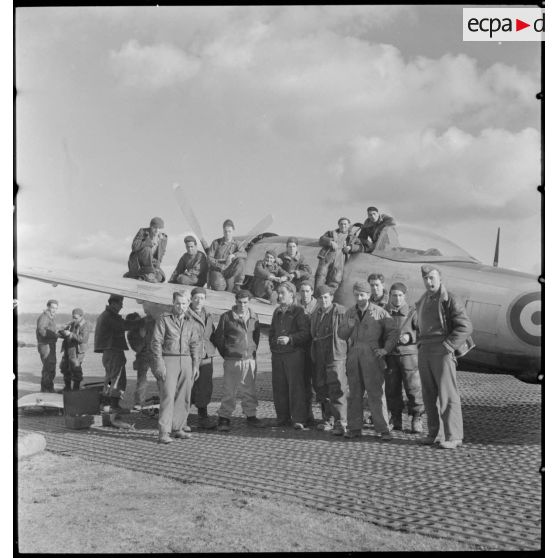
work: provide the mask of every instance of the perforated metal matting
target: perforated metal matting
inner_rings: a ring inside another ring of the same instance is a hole
[[[19,429],[42,432],[47,437],[47,450],[188,482],[198,482],[264,496],[273,494],[312,508],[349,516],[396,530],[449,539],[484,548],[504,550],[541,548],[541,387],[524,384],[509,376],[487,375],[460,372],[458,376],[462,396],[465,434],[464,445],[456,450],[444,450],[418,444],[418,436],[409,432],[409,418],[404,419],[405,432],[395,432],[393,442],[380,442],[373,431],[365,430],[363,438],[350,440],[315,431],[295,431],[290,428],[255,429],[247,426],[238,406],[231,432],[221,433],[214,430],[194,430],[191,440],[177,440],[167,446],[157,444],[156,419],[131,415],[136,430],[126,431],[108,427],[93,427],[87,430],[72,430],[65,428],[62,416],[19,416]],[[258,376],[259,416],[270,423],[275,416],[271,397],[270,372],[262,372]],[[217,378],[209,411],[215,416],[222,388],[222,378]],[[191,424],[195,425],[197,416],[193,414]]]

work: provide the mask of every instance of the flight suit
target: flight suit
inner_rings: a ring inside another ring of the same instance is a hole
[[[312,358],[315,368],[315,380],[316,397],[322,408],[324,422],[329,422],[331,418],[345,427],[347,426],[347,394],[348,386],[345,362],[347,350],[347,342],[338,336],[338,327],[344,316],[345,308],[337,303],[333,304],[326,312],[321,308],[317,309],[311,316]]]
[[[319,243],[322,248],[318,255],[319,262],[316,270],[315,279],[315,291],[320,285],[326,284],[335,291],[339,286],[343,278],[344,265],[349,255],[342,252],[344,246],[351,246],[351,253],[356,253],[361,251],[361,247],[360,242],[356,236],[350,233],[344,234],[340,233],[339,229],[325,232],[319,239]],[[332,242],[336,242],[337,248],[332,248]]]
[[[195,255],[192,256],[187,253],[183,254],[179,261],[168,282],[171,283],[195,286],[202,286],[206,283],[208,270],[207,256],[202,252],[198,250]]]
[[[304,377],[305,347],[310,339],[310,323],[302,308],[295,303],[284,309],[280,307],[276,308],[273,314],[269,335],[269,340],[272,356],[272,382],[273,398],[278,422],[288,424],[291,420],[295,423],[305,424],[308,418],[307,403]],[[280,336],[288,336],[290,342],[286,345],[279,345],[276,340]]]
[[[298,292],[301,283],[305,280],[309,280],[312,275],[312,268],[306,262],[303,255],[298,252],[293,256],[289,256],[286,251],[278,255],[278,261],[283,269],[289,274],[293,274],[296,276],[289,280],[295,285]]]
[[[150,282],[164,282],[165,275],[160,266],[166,250],[167,242],[167,234],[160,232],[153,239],[150,234],[150,227],[147,228],[140,228],[134,237],[128,262],[128,272],[123,276],[126,277],[140,279]]]
[[[259,260],[256,264],[254,271],[252,289],[254,296],[270,300],[272,296],[272,294],[280,284],[269,279],[272,275],[276,277],[285,277],[289,274],[275,262],[270,265],[266,265],[263,260]]]
[[[346,365],[349,389],[348,402],[348,430],[358,431],[362,429],[363,421],[363,394],[366,389],[368,396],[368,401],[375,429],[380,434],[389,432],[386,402],[384,392],[384,373],[385,365],[384,360],[376,356],[374,349],[381,348],[384,343],[393,339],[397,334],[393,318],[384,310],[373,304],[368,304],[367,308],[361,313],[355,305],[347,310],[344,317],[339,326],[338,334],[341,339],[347,340],[348,352]]]

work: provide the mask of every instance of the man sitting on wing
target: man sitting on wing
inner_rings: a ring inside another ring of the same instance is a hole
[[[186,251],[182,256],[179,261],[169,280],[170,283],[203,287],[207,280],[208,265],[206,256],[202,251],[198,250],[196,239],[192,236],[188,235],[184,239]]]
[[[299,289],[303,281],[311,279],[312,273],[312,268],[306,262],[303,255],[298,250],[298,239],[294,237],[288,237],[286,244],[286,250],[278,255],[278,263],[289,275],[289,280]]]
[[[211,289],[219,291],[227,291],[232,292],[239,289],[244,281],[245,266],[247,255],[246,251],[242,248],[240,242],[233,238],[235,228],[232,220],[228,219],[223,222],[223,236],[213,241],[210,246],[207,253],[209,264],[208,284]]]
[[[278,286],[282,283],[288,280],[288,273],[278,265],[275,250],[267,250],[264,255],[264,259],[257,261],[254,271],[254,276],[252,290],[255,296],[269,300],[274,304],[277,300],[277,295],[276,291]]]
[[[151,219],[149,228],[140,228],[132,243],[131,251],[128,262],[128,271],[123,277],[138,279],[154,283],[165,281],[165,276],[160,267],[161,262],[166,250],[167,242],[167,235],[160,230],[164,228],[164,223],[162,219],[157,216]]]

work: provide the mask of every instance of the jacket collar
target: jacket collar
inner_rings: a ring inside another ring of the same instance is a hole
[[[290,260],[297,261],[300,259],[300,253],[298,250],[297,252],[294,256],[290,256],[286,251],[281,255],[281,259],[286,259]]]
[[[440,297],[440,302],[447,302],[449,299],[449,295],[447,290],[444,284],[442,283],[438,292]],[[431,295],[430,294],[427,290],[422,296],[420,300],[426,300],[426,298]]]
[[[196,320],[200,323],[205,326],[205,323],[207,318],[207,314],[205,308],[201,308],[201,314],[196,313],[191,307],[188,307],[186,314]]]
[[[388,311],[391,315],[394,311],[395,312],[401,315],[406,316],[409,314],[410,308],[408,304],[409,303],[405,303],[398,308],[394,307],[391,303],[388,303],[384,310]]]

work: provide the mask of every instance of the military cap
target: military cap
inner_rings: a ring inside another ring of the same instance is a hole
[[[320,297],[326,294],[332,294],[333,290],[327,285],[321,285],[319,286],[318,286],[315,292],[316,297]]]
[[[235,228],[233,221],[230,219],[226,219],[223,223],[222,227],[224,228],[227,227],[232,227],[234,230]]]
[[[366,281],[358,281],[354,283],[353,287],[353,291],[364,292],[370,294],[371,292],[371,288],[370,284]]]
[[[397,283],[393,283],[390,288],[390,292],[397,290],[400,291],[405,294],[407,292],[407,288],[406,285],[400,282],[395,282]]]
[[[74,308],[72,311],[72,315],[75,314],[79,315],[80,316],[84,316],[84,311],[80,308]]]
[[[441,271],[440,270],[437,266],[429,264],[426,264],[421,266],[421,271],[422,277],[426,277],[429,273],[433,271],[437,271],[439,275],[441,275]]]
[[[125,297],[118,295],[114,294],[110,294],[108,301],[110,305],[111,302],[123,302],[123,298]]]
[[[51,306],[49,305],[54,304],[58,305],[59,304],[57,300],[53,299],[49,299],[47,302],[47,306]]]
[[[298,246],[299,243],[298,238],[292,236],[287,238],[286,244],[293,243],[294,243]]]
[[[189,242],[193,242],[193,243],[197,244],[196,238],[190,235],[188,235],[184,237],[184,242],[185,244]]]
[[[238,300],[245,298],[251,299],[252,298],[252,294],[249,290],[243,289],[237,292],[235,296],[235,299]]]
[[[191,294],[192,297],[198,294],[203,294],[205,297],[206,293],[206,289],[202,287],[194,287],[196,288],[192,289]]]
[[[159,217],[153,217],[150,222],[150,227],[164,228],[164,224],[163,220]]]
[[[350,224],[351,222],[349,218],[345,217],[340,217],[338,220],[338,224],[340,224],[340,222],[344,220],[348,222]]]
[[[309,286],[312,290],[312,291],[314,290],[314,286],[312,282],[308,280],[303,280],[299,285],[299,290],[304,286]]]
[[[374,207],[375,206],[371,206],[367,208],[367,212],[372,212],[370,211],[379,212],[378,208]]]
[[[276,251],[273,249],[268,249],[270,250],[266,250],[265,255],[270,255],[274,258],[276,259],[277,257]]]

